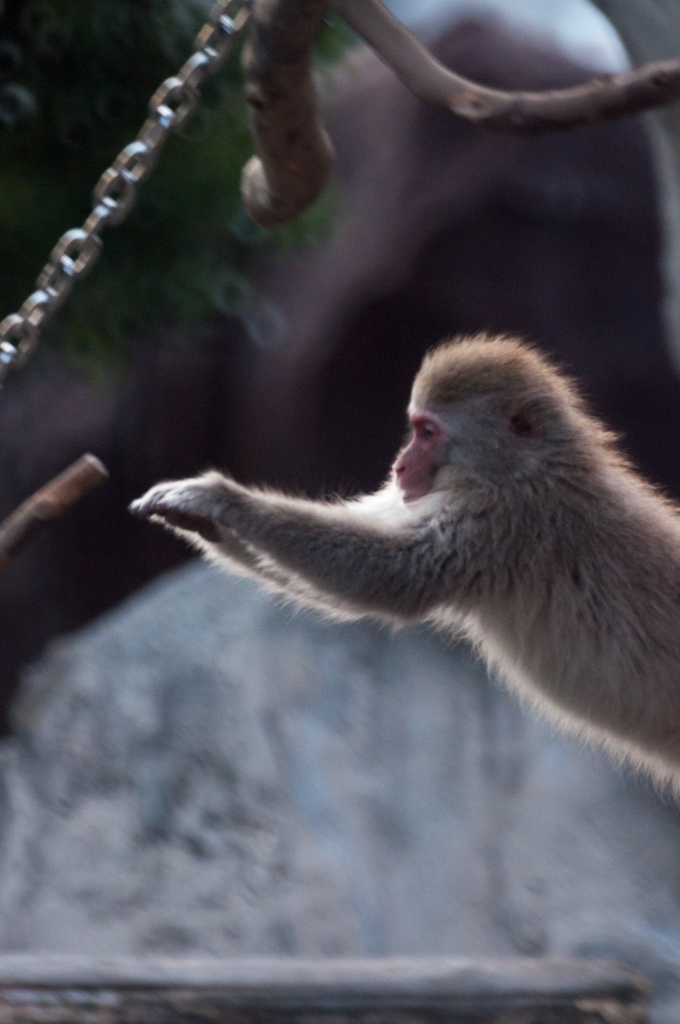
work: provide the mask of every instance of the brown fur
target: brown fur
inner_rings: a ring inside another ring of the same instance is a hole
[[[557,368],[555,364],[535,347],[517,339],[505,335],[490,337],[485,332],[469,337],[458,337],[437,346],[427,353],[413,384],[412,398],[420,408],[437,410],[478,394],[495,394],[505,399],[508,410],[532,405],[545,417],[558,408],[562,417],[578,420],[589,434],[589,443],[596,441],[598,446],[608,450],[619,461],[628,463],[617,448],[618,436],[589,414],[575,382]]]
[[[411,413],[436,412],[445,427],[446,447],[426,496],[405,503],[393,476],[380,492],[351,502],[313,502],[245,488],[216,473],[153,488],[132,507],[137,514],[154,517],[179,530],[210,557],[220,558],[294,598],[341,618],[373,616],[396,622],[429,621],[471,638],[502,679],[559,724],[604,743],[619,756],[645,768],[660,781],[678,784],[680,769],[680,513],[630,468],[609,433],[587,413],[573,386],[542,355],[514,339],[478,337],[445,344],[427,356],[412,388]]]
[[[535,349],[515,339],[503,336],[489,338],[484,332],[472,337],[455,339],[437,346],[426,355],[414,382],[413,392],[423,396],[426,407],[433,408],[447,405],[461,400],[472,394],[489,393],[517,396],[539,396],[546,394],[580,405],[575,389],[568,384],[566,378],[557,376],[545,357]]]

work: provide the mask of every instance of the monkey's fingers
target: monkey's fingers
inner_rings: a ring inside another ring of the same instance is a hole
[[[219,534],[213,521],[208,515],[195,511],[191,511],[177,507],[177,494],[172,492],[154,488],[145,495],[131,503],[130,510],[132,514],[141,518],[147,518],[168,526],[199,534],[206,539],[215,542],[219,540]]]
[[[158,516],[165,518],[168,512],[177,511],[194,511],[187,499],[193,496],[191,488],[187,488],[185,481],[171,481],[157,484],[152,487],[143,495],[130,504],[129,510],[133,515],[143,518]]]

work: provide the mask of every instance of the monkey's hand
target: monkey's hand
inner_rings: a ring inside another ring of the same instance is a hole
[[[225,561],[230,569],[265,583],[272,589],[290,594],[294,592],[303,603],[310,603],[300,582],[271,562],[264,559],[250,546],[241,540],[225,521],[228,517],[229,501],[243,496],[246,490],[220,473],[212,472],[200,477],[159,484],[150,489],[145,495],[131,504],[130,509],[133,514],[159,522],[181,536],[208,557]]]
[[[235,496],[245,493],[245,489],[217,472],[212,471],[197,477],[157,484],[130,505],[130,510],[134,515],[161,523],[175,529],[197,534],[210,542],[218,542],[220,538],[217,525],[228,502],[229,492],[233,490]]]

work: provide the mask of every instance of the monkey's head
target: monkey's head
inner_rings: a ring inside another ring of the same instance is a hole
[[[455,486],[456,480],[475,478],[492,484],[548,472],[558,459],[575,466],[599,447],[611,451],[614,438],[586,413],[572,383],[559,373],[543,355],[519,340],[503,337],[478,336],[444,343],[427,355],[414,382],[408,413],[412,434],[393,466],[395,476],[407,502]]]

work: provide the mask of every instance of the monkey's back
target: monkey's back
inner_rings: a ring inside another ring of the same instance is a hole
[[[654,765],[654,755],[680,767],[680,511],[628,469],[607,465],[584,487],[547,487],[533,501],[525,500],[520,514],[496,541],[497,578],[467,620],[467,630],[502,678],[556,721],[569,729],[594,734],[629,760],[646,763],[658,777],[669,772]]]

